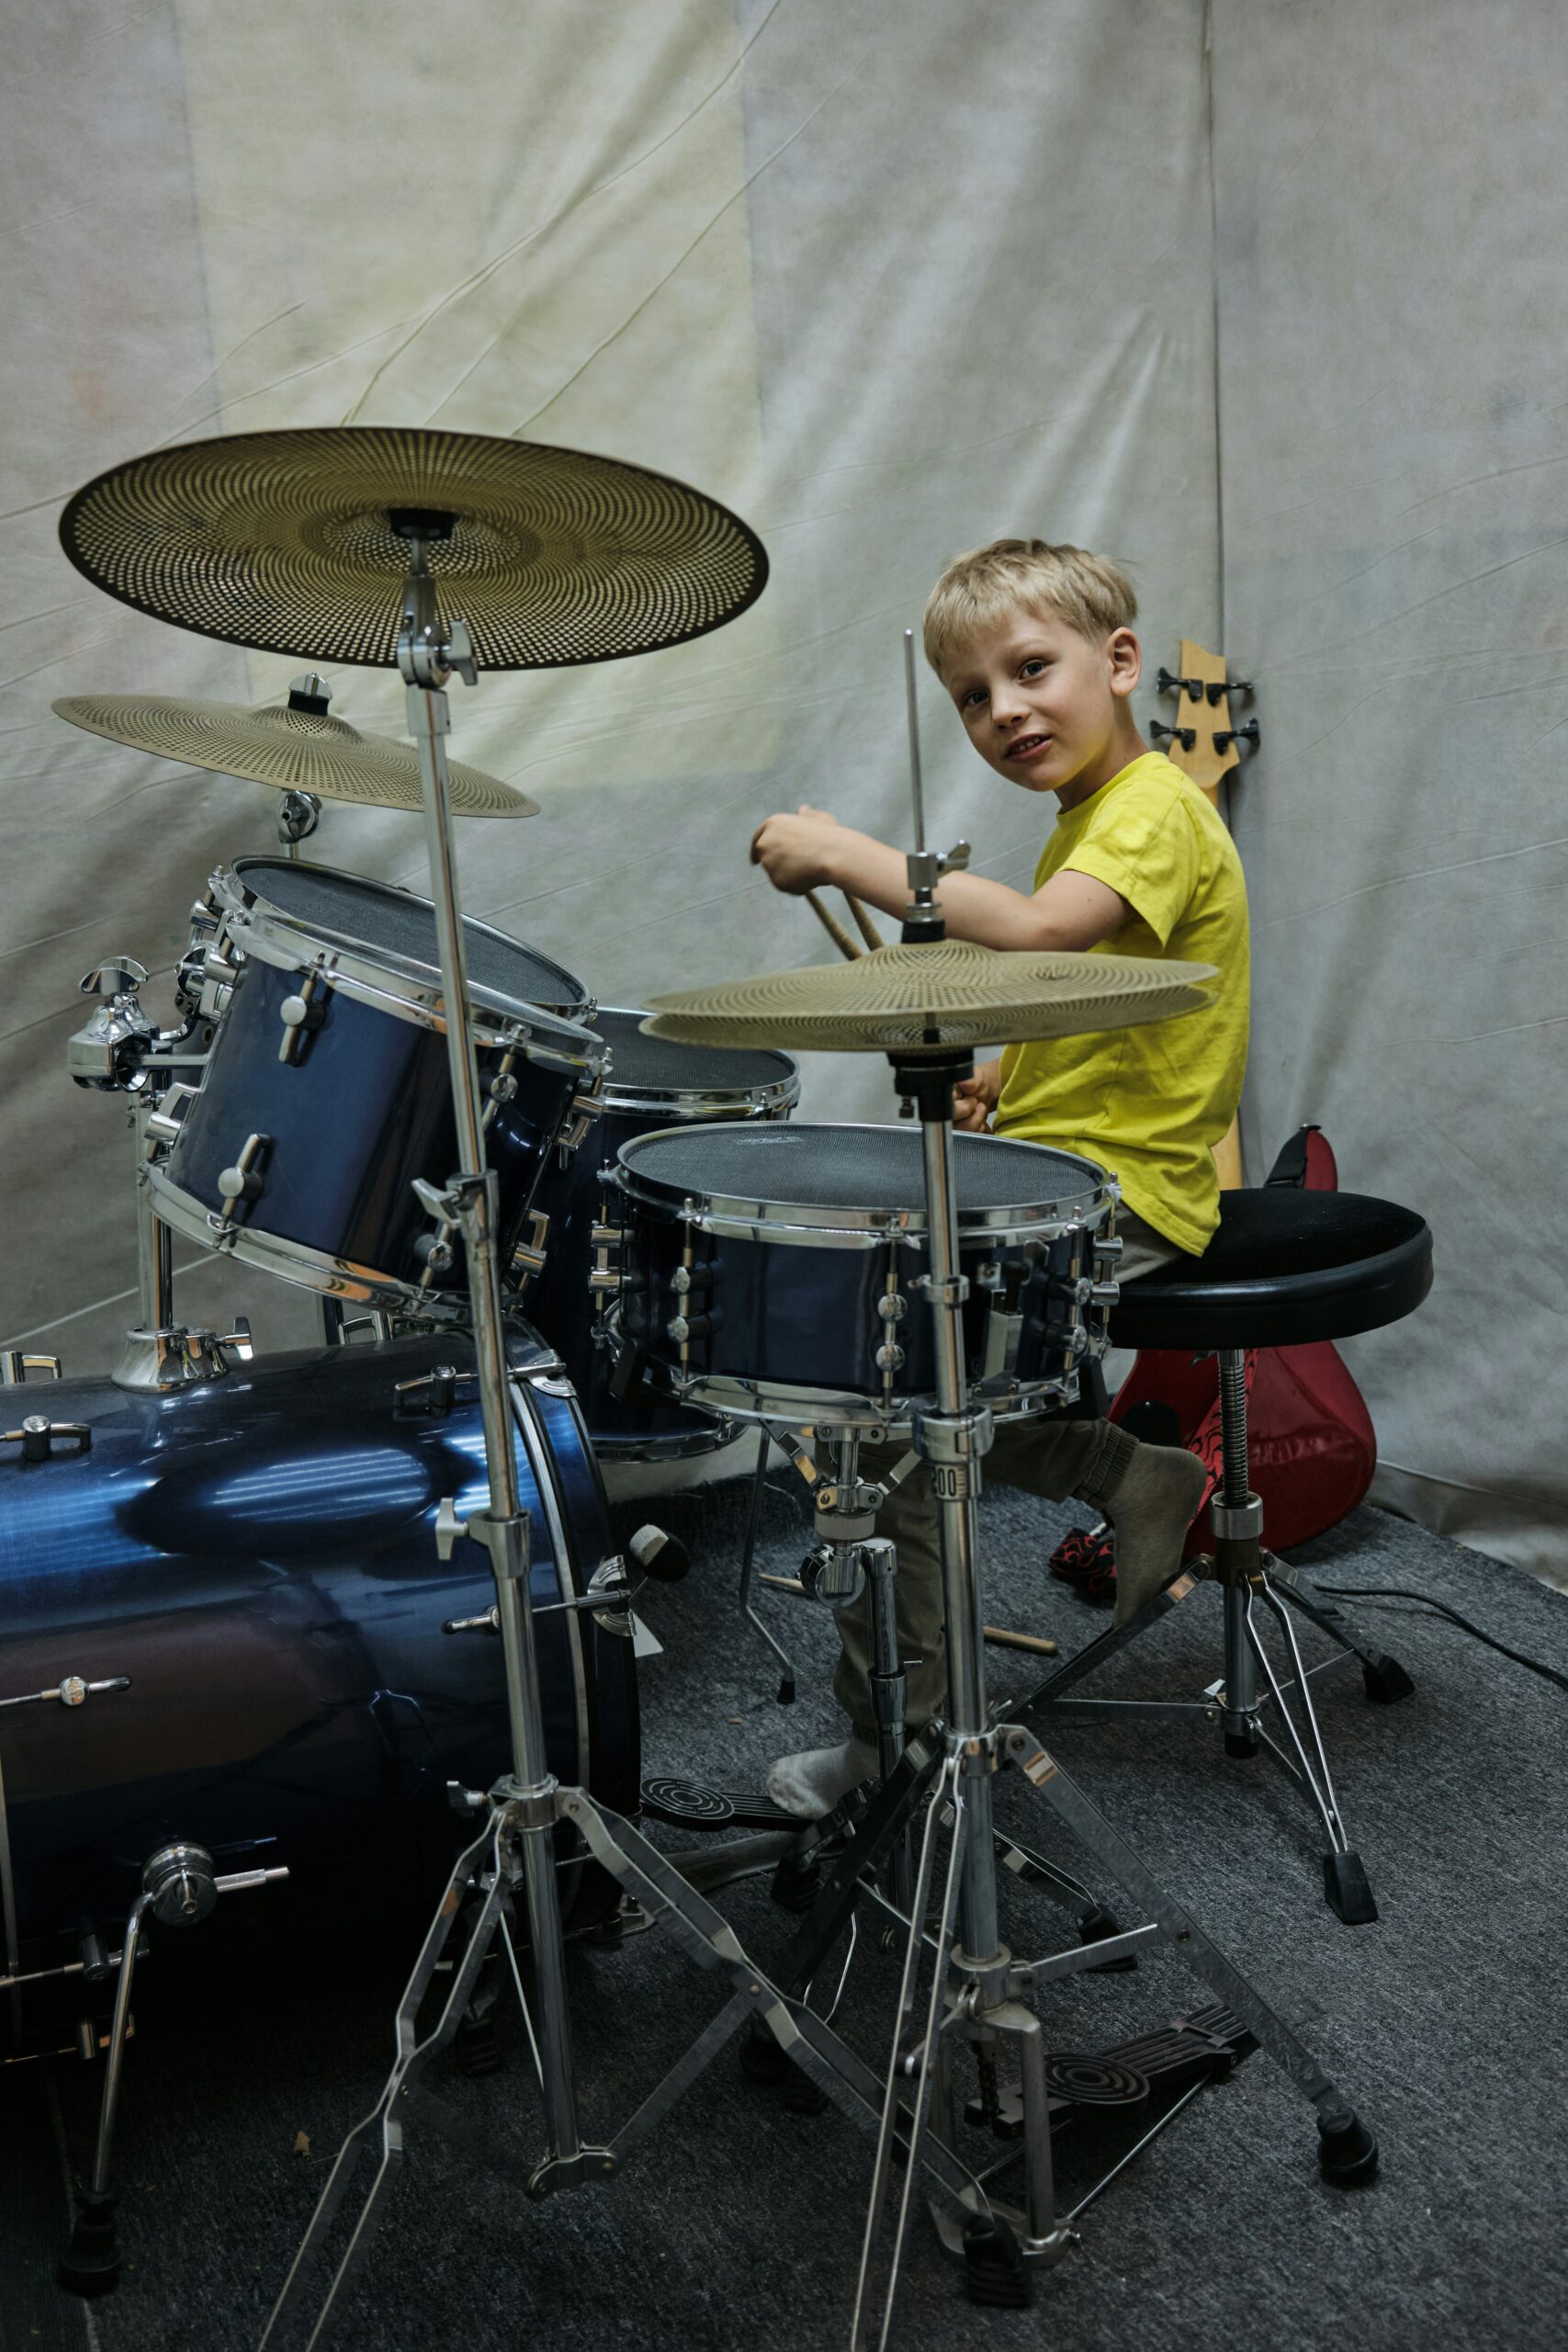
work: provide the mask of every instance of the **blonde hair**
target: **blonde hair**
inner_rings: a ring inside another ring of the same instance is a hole
[[[979,632],[1021,608],[1040,618],[1059,617],[1086,638],[1100,639],[1135,622],[1137,596],[1125,572],[1109,560],[1069,545],[1052,545],[1041,539],[1008,537],[961,555],[947,565],[927,601],[923,622],[924,650],[931,666],[942,676],[955,652]]]

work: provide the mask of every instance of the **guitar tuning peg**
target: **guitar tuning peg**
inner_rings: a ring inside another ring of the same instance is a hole
[[[1215,752],[1223,752],[1234,744],[1247,743],[1253,751],[1258,748],[1260,738],[1258,719],[1254,718],[1239,728],[1227,730],[1215,730],[1213,737]]]
[[[1158,722],[1153,722],[1149,731],[1156,741],[1161,742],[1176,741],[1185,752],[1192,752],[1196,747],[1197,730],[1192,727],[1173,727]]]
[[[1203,682],[1197,678],[1179,676],[1162,665],[1157,673],[1157,691],[1162,694],[1174,693],[1179,695],[1185,692],[1192,701],[1200,701],[1203,693]]]
[[[1254,689],[1250,681],[1236,679],[1227,683],[1224,681],[1211,682],[1207,687],[1207,699],[1211,707],[1217,707],[1226,695],[1253,695]]]

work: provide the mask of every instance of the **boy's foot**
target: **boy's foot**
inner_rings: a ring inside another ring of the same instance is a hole
[[[1185,1533],[1202,1503],[1210,1477],[1204,1464],[1184,1448],[1143,1444],[1127,1465],[1116,1487],[1111,1514],[1115,1533],[1115,1624],[1122,1624],[1179,1573]]]
[[[829,1812],[842,1798],[878,1772],[878,1753],[872,1744],[853,1736],[840,1746],[791,1754],[775,1760],[768,1771],[767,1789],[775,1804],[798,1818],[815,1820]]]

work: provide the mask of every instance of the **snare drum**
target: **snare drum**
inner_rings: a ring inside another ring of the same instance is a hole
[[[795,1124],[785,1126],[716,1126],[649,1134],[619,1149],[625,1261],[615,1322],[642,1376],[671,1396],[744,1418],[895,1428],[936,1402],[931,1315],[919,1283],[928,1268],[921,1137],[917,1128]],[[1106,1276],[1117,1190],[1102,1170],[1077,1156],[1014,1140],[959,1134],[953,1137],[960,1266],[971,1287],[963,1311],[966,1380],[1004,1419],[1076,1398],[1080,1364],[1103,1350],[1115,1285]]]
[[[201,956],[200,993],[217,1028],[199,1087],[174,1085],[149,1125],[160,1147],[150,1176],[157,1215],[187,1238],[289,1281],[343,1300],[376,1302],[408,1316],[453,1316],[467,1307],[462,1240],[420,1204],[414,1180],[444,1187],[458,1167],[434,912],[431,902],[382,883],[277,856],[254,856],[212,877],[211,910],[217,932]],[[555,1146],[581,1141],[604,1059],[585,989],[568,971],[486,925],[465,918],[464,927],[487,1156],[499,1179],[498,1250],[502,1264],[513,1253]]]
[[[593,1024],[610,1049],[599,1099],[601,1118],[591,1142],[565,1164],[548,1170],[535,1199],[547,1217],[544,1267],[525,1287],[525,1312],[543,1335],[560,1351],[577,1390],[594,1447],[606,1458],[662,1459],[715,1450],[739,1432],[709,1414],[639,1397],[622,1401],[610,1389],[614,1361],[606,1321],[615,1273],[621,1196],[612,1188],[616,1153],[623,1145],[653,1130],[722,1121],[783,1121],[799,1098],[798,1066],[784,1053],[703,1048],[642,1035],[643,1012],[600,1009]]]

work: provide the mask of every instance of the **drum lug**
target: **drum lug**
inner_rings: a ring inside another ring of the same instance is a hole
[[[41,1702],[57,1702],[67,1708],[74,1708],[83,1704],[89,1695],[120,1690],[131,1688],[131,1678],[125,1676],[89,1680],[74,1674],[63,1678],[59,1685],[41,1690],[0,1699],[0,1709]]]
[[[166,1089],[157,1108],[146,1112],[143,1121],[144,1133],[155,1143],[173,1144],[180,1136],[185,1102],[199,1092],[199,1088],[184,1081],[175,1081]]]
[[[393,1419],[446,1418],[455,1406],[458,1383],[475,1381],[478,1374],[448,1364],[439,1364],[425,1374],[395,1384]]]
[[[570,1167],[572,1156],[586,1137],[592,1123],[603,1115],[604,1107],[600,1093],[603,1079],[603,1069],[595,1073],[594,1085],[589,1093],[575,1093],[569,1107],[568,1116],[571,1123],[557,1139],[557,1164],[563,1169]]]
[[[48,1378],[58,1381],[62,1376],[62,1359],[51,1355],[26,1353],[19,1351],[7,1350],[0,1352],[0,1385],[24,1385],[32,1371],[41,1371]]]
[[[510,1263],[511,1271],[520,1289],[543,1271],[547,1257],[547,1237],[551,1220],[548,1213],[535,1209],[526,1213],[531,1234],[528,1242],[514,1244]]]
[[[271,1148],[272,1138],[260,1133],[250,1134],[232,1165],[220,1171],[217,1181],[219,1190],[228,1205],[218,1220],[216,1229],[223,1233],[232,1227],[239,1204],[253,1203],[264,1194],[265,1187],[263,1165]]]
[[[327,1013],[331,988],[325,987],[326,967],[321,958],[305,976],[298,991],[283,999],[279,1011],[284,1032],[277,1054],[280,1063],[299,1067],[305,1058],[309,1037],[323,1025]]]
[[[85,1454],[91,1451],[92,1434],[90,1425],[80,1422],[52,1422],[45,1415],[25,1416],[21,1428],[0,1432],[0,1444],[19,1443],[23,1463],[35,1464],[45,1462],[51,1458],[56,1440],[72,1441],[79,1453]]]

